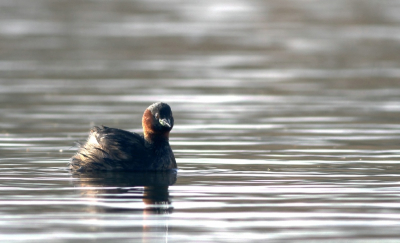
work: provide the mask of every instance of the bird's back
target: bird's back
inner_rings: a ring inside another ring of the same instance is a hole
[[[91,129],[87,142],[80,147],[76,155],[71,158],[70,169],[83,171],[94,170],[145,170],[147,165],[150,161],[144,139],[141,135],[119,129],[102,126],[96,126]]]

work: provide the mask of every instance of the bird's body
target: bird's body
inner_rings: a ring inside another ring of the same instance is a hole
[[[96,171],[100,170],[105,171],[163,171],[177,168],[175,158],[169,143],[169,133],[173,126],[173,121],[172,112],[169,106],[164,103],[155,103],[145,110],[142,121],[144,133],[143,135],[105,126],[96,126],[91,129],[89,136],[85,144],[81,145],[77,153],[71,158],[70,169],[77,171]]]

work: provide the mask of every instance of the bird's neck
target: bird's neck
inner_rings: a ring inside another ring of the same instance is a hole
[[[168,144],[169,142],[169,132],[159,133],[155,133],[151,131],[144,131],[144,138],[146,142],[147,143],[153,145],[158,145]]]

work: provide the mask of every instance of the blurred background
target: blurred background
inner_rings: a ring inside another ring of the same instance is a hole
[[[48,0],[0,0],[0,67],[1,103],[4,133],[26,129],[27,125],[52,124],[59,131],[58,126],[77,128],[76,124],[82,120],[89,125],[78,130],[86,129],[96,123],[108,123],[130,118],[140,122],[141,113],[148,104],[160,100],[173,103],[179,119],[191,119],[186,111],[203,112],[206,107],[211,113],[226,112],[217,117],[231,117],[221,122],[213,116],[210,121],[194,119],[190,122],[205,123],[236,123],[237,119],[250,119],[249,114],[230,116],[229,104],[236,102],[235,112],[253,109],[242,105],[262,99],[269,101],[259,104],[263,111],[262,117],[273,116],[281,108],[272,104],[280,94],[286,104],[293,104],[291,111],[296,117],[299,109],[303,111],[302,115],[316,112],[316,102],[327,101],[327,97],[333,95],[335,100],[349,103],[348,111],[352,110],[350,106],[351,101],[366,98],[366,90],[374,89],[373,100],[384,98],[389,102],[383,106],[378,104],[380,111],[398,111],[397,91],[400,74],[399,64],[400,34],[400,0],[349,0],[327,1],[303,0],[248,0],[193,1],[121,0],[112,1]],[[311,105],[292,103],[291,99],[306,99]],[[140,129],[140,124],[129,123],[129,128]],[[221,102],[229,106],[218,108],[212,106]],[[373,108],[363,103],[363,110]],[[189,101],[194,106],[184,108]],[[324,106],[325,111],[334,109]],[[46,125],[45,131],[49,132],[50,127]]]
[[[312,242],[356,242],[395,241],[400,239],[399,173],[400,109],[400,0],[202,0],[0,0],[0,196],[0,240],[6,241],[97,242],[142,240],[146,242],[188,242],[194,239],[205,242]],[[155,101],[164,101],[171,105],[176,121],[170,140],[179,166],[178,177],[163,176],[162,201],[168,209],[155,213],[144,209],[142,199],[153,191],[138,187],[124,175],[106,175],[93,178],[73,177],[65,167],[76,150],[74,141],[84,141],[91,126],[103,124],[140,133],[142,112]]]
[[[183,79],[232,79],[243,81],[250,79],[271,80],[301,78],[341,79],[352,78],[398,78],[399,40],[399,0],[341,0],[337,1],[295,0],[242,1],[238,0],[202,1],[137,1],[119,0],[113,1],[99,0],[95,1],[65,0],[1,0],[0,36],[1,77],[17,79],[119,79],[123,78],[160,79],[178,78]]]

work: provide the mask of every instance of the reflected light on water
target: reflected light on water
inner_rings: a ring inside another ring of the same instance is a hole
[[[180,1],[174,0],[98,1],[0,0],[0,206],[0,242],[110,242],[227,242],[377,242],[397,242],[400,238],[399,132],[398,115],[400,104],[399,67],[400,5],[398,0],[287,1],[231,0]],[[145,108],[155,101],[164,101],[171,105],[176,122],[170,140],[179,168],[177,174],[119,174],[107,173],[76,175],[66,169],[70,158],[76,151],[75,141],[85,141],[92,125],[104,125],[141,133],[141,117]]]

